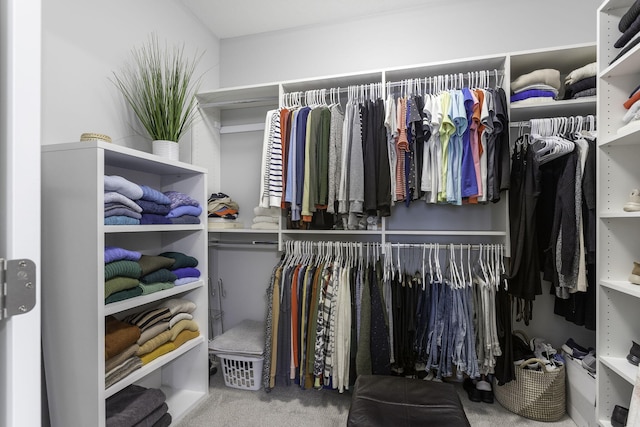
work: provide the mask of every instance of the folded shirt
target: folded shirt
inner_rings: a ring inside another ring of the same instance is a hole
[[[198,260],[194,257],[185,254],[180,252],[171,251],[169,252],[164,252],[158,255],[161,256],[171,258],[175,261],[171,268],[171,269],[175,269],[185,267],[196,267],[198,264]]]
[[[171,211],[169,204],[161,204],[151,201],[144,200],[140,199],[137,203],[141,209],[141,213],[149,213],[161,215],[163,216],[167,214]]]
[[[175,274],[169,270],[164,268],[152,272],[148,274],[144,275],[140,278],[140,282],[148,284],[158,282],[173,282],[178,278]]]
[[[117,276],[121,276],[135,278],[139,278],[142,274],[142,270],[138,262],[129,260],[120,260],[107,263],[105,263],[104,270],[105,276],[105,280],[108,280]]]
[[[171,220],[165,216],[163,215],[154,214],[150,213],[145,213],[143,212],[140,220],[140,224],[146,225],[159,224],[171,224]]]
[[[202,208],[199,206],[186,205],[182,205],[172,209],[167,215],[166,214],[167,218],[176,218],[185,215],[199,216],[202,212]]]
[[[514,91],[514,93],[521,93],[528,90],[542,90],[554,92],[555,95],[557,96],[559,92],[557,89],[551,86],[543,84],[534,84],[532,85],[526,86],[517,91]]]
[[[614,44],[614,48],[621,48],[625,46],[640,30],[640,16],[637,16],[636,18],[618,39]]]
[[[517,93],[511,96],[510,99],[511,102],[515,102],[523,100],[530,98],[541,98],[539,97],[555,99],[555,95],[553,91],[538,90],[533,89]]]
[[[176,275],[178,279],[188,277],[200,277],[201,273],[197,268],[191,267],[182,267],[184,268],[180,268],[172,270],[172,272]]]
[[[175,218],[168,218],[171,224],[200,224],[200,220],[198,216],[187,215],[183,215]]]
[[[573,99],[594,96],[598,93],[596,88],[589,88],[576,93],[573,95]]]
[[[580,80],[570,85],[566,86],[565,92],[564,99],[571,99],[574,94],[591,88],[596,88],[596,76],[591,76],[593,77],[588,77]]]
[[[141,223],[141,219],[132,218],[128,216],[122,215],[117,215],[104,218],[104,225],[138,225]]]
[[[171,201],[170,205],[171,209],[173,209],[179,206],[184,206],[188,205],[195,206],[200,206],[199,202],[188,195],[184,193],[175,191],[167,191],[164,193]]]
[[[143,192],[142,200],[149,201],[161,204],[170,205],[171,201],[165,194],[155,189],[145,185],[139,185]]]
[[[559,90],[561,86],[560,79],[560,74],[559,70],[553,69],[539,69],[520,76],[511,83],[511,90],[515,92],[527,86],[534,84],[545,84],[551,86],[557,90]]]
[[[104,193],[104,201],[105,205],[112,203],[118,203],[127,206],[132,209],[140,213],[142,210],[138,204],[134,201],[126,196],[117,192],[111,191]]]
[[[140,220],[142,216],[139,212],[134,211],[127,207],[117,207],[115,208],[105,209],[104,216],[106,218],[114,216],[125,216],[136,219]]]
[[[129,260],[136,261],[140,259],[142,255],[140,252],[128,250],[120,247],[112,246],[105,246],[104,253],[104,262],[107,263],[119,260]]]
[[[105,280],[104,289],[104,295],[105,299],[115,293],[137,287],[139,283],[139,279],[135,278],[121,276],[117,276],[110,279]]]
[[[139,185],[132,182],[121,176],[115,175],[110,176],[105,174],[104,179],[104,191],[114,191],[122,194],[132,200],[136,200],[140,199],[143,195],[143,191]]]
[[[176,287],[177,286],[185,285],[186,284],[195,282],[199,280],[199,277],[186,277],[182,278],[177,278],[174,283]]]
[[[640,14],[640,0],[636,0],[629,8],[624,14],[621,18],[618,24],[618,28],[621,33],[624,33],[630,26]]]
[[[137,262],[141,269],[141,276],[146,275],[158,270],[163,269],[171,269],[175,262],[173,258],[161,256],[147,255],[142,255]]]
[[[585,78],[590,77],[596,76],[597,72],[597,62],[592,62],[574,70],[569,73],[565,78],[565,84],[570,85],[576,82]]]

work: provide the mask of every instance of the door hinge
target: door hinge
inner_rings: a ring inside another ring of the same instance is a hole
[[[31,260],[27,259],[7,260],[0,258],[0,320],[12,316],[26,313],[34,308],[36,301],[36,264]]]

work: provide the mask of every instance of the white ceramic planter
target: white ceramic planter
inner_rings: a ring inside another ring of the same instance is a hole
[[[154,140],[152,143],[152,151],[154,155],[157,155],[170,160],[177,161],[179,160],[179,146],[177,142],[170,141],[166,140]]]

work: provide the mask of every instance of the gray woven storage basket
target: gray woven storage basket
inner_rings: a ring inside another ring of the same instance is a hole
[[[546,422],[557,421],[563,417],[566,412],[566,371],[564,365],[555,370],[548,370],[541,359],[531,358],[515,368],[515,380],[500,386],[494,379],[493,387],[496,400],[504,407],[514,413],[533,420]],[[524,368],[533,363],[539,363],[543,370],[534,370]],[[520,333],[524,335],[520,330],[513,333]]]

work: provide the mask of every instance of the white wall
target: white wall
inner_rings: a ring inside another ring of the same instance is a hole
[[[150,33],[155,32],[160,42],[166,41],[171,45],[185,43],[185,53],[205,52],[195,75],[203,74],[202,89],[210,90],[219,87],[219,39],[199,23],[181,3],[171,0],[116,0],[104,1],[82,0],[43,0],[42,34],[43,38],[42,126],[43,144],[78,141],[83,132],[105,133],[111,137],[114,143],[150,152],[152,147],[149,139],[140,135],[134,118],[127,115],[128,110],[119,93],[108,79],[129,59],[131,50],[147,41]],[[181,160],[190,161],[190,135],[185,135],[181,144]]]
[[[535,1],[515,0],[460,0],[419,7],[403,12],[366,16],[366,10],[360,19],[346,21],[337,16],[335,23],[221,40],[221,87],[227,87],[314,77],[433,62],[437,61],[596,41],[596,12],[601,0],[539,0]]]

